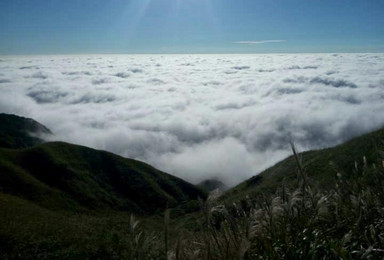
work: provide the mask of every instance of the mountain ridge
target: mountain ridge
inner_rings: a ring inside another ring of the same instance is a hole
[[[15,134],[20,140],[20,146],[9,148],[0,148],[0,191],[27,199],[40,205],[52,209],[63,209],[79,211],[90,210],[117,210],[130,211],[140,214],[150,213],[180,204],[184,201],[195,200],[206,196],[205,192],[179,178],[158,170],[147,164],[136,160],[125,158],[115,154],[65,142],[49,142],[45,143],[40,139],[33,139],[32,143],[27,131],[20,130]],[[25,125],[27,129],[43,129],[48,134],[48,129],[35,121],[13,115],[0,117],[1,126],[13,119]],[[3,131],[4,135],[12,136],[12,132]],[[20,131],[26,135],[19,135]],[[25,148],[27,144],[31,146]]]
[[[12,114],[0,113],[0,147],[7,148],[26,148],[45,142],[41,136],[49,136],[53,133],[46,127],[33,119],[29,118],[22,117]]]
[[[211,254],[211,259],[237,259],[244,240],[247,242],[246,252],[250,259],[254,256],[295,259],[312,255],[304,250],[316,248],[318,255],[333,257],[349,250],[353,255],[360,256],[370,251],[370,239],[367,245],[363,234],[382,232],[382,162],[377,154],[384,145],[384,128],[331,148],[300,153],[300,164],[307,173],[309,185],[300,187],[296,160],[291,156],[228,191],[220,199],[217,191],[206,199],[205,193],[193,185],[173,176],[160,171],[147,164],[110,153],[64,142],[52,142],[36,144],[26,148],[0,148],[0,258],[11,259],[51,258],[58,259],[167,259],[170,252],[176,255],[179,249],[185,259],[196,259],[196,251],[199,259]],[[352,244],[337,244],[333,241],[342,241],[353,231]],[[358,204],[351,200],[351,195],[361,199]],[[255,237],[243,237],[251,232],[258,232]],[[225,251],[231,252],[228,258],[221,254]],[[327,230],[319,237],[320,227]],[[362,209],[364,222],[360,222]]]
[[[314,182],[313,184],[320,186],[324,189],[334,185],[338,175],[348,180],[350,173],[354,171],[354,167],[361,166],[364,162],[369,164],[380,163],[376,161],[378,157],[379,147],[384,144],[384,127],[375,130],[369,133],[353,138],[346,142],[335,146],[317,150],[312,150],[304,152],[298,154],[302,164],[308,175]],[[279,162],[258,174],[250,178],[230,189],[223,195],[223,199],[232,200],[246,197],[247,196],[255,196],[262,193],[270,194],[283,184],[288,186],[292,186],[296,184],[297,174],[297,162],[292,155]]]

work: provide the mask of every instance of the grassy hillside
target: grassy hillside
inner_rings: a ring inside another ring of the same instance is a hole
[[[299,154],[299,156],[307,173],[314,185],[318,186],[322,189],[327,189],[334,186],[337,179],[337,174],[343,178],[348,179],[356,166],[362,166],[364,156],[368,164],[377,163],[378,153],[378,148],[384,140],[384,128],[381,129],[353,139],[335,147],[319,150],[310,151]],[[297,185],[298,167],[293,155],[280,162],[261,173],[245,181],[227,192],[222,198],[230,200],[240,199],[249,196],[253,197],[262,194],[271,194],[284,183],[288,187],[292,187]]]
[[[225,193],[221,200],[215,191],[205,200],[194,201],[198,197],[206,198],[204,192],[192,185],[141,162],[128,159],[106,152],[60,142],[46,143],[23,149],[12,149],[0,148],[0,259],[262,259],[382,259],[384,255],[384,152],[384,128],[332,148],[300,153],[301,163],[290,157]],[[131,211],[139,216],[140,221],[132,216]],[[299,168],[305,169],[297,175]],[[167,206],[173,209],[164,211]]]
[[[50,130],[44,126],[32,119],[1,113],[0,114],[0,147],[7,148],[25,148],[30,147],[43,142],[43,140],[37,136],[48,135],[52,134]]]
[[[206,197],[205,192],[194,186],[180,179],[160,171],[145,163],[121,157],[114,154],[85,147],[61,142],[44,143],[36,134],[51,134],[47,128],[33,120],[12,115],[1,114],[0,121],[0,259],[84,259],[93,258],[97,259],[132,258],[132,247],[137,247],[137,243],[148,243],[135,238],[137,227],[130,214],[139,215],[148,225],[146,230],[161,229],[161,223],[155,213],[161,213],[168,207],[178,207],[179,214],[196,209],[196,199]],[[158,259],[162,250],[156,250],[156,244],[148,242],[149,248],[141,248],[151,253],[154,259]]]
[[[375,157],[370,158],[377,163],[370,163],[363,156],[339,173],[331,185],[319,185],[314,179],[326,180],[315,175],[309,176],[305,170],[289,183],[276,184],[275,189],[271,186],[263,192],[254,190],[237,194],[240,199],[220,200],[213,194],[203,203],[199,221],[201,229],[180,237],[171,251],[181,259],[362,259],[384,259],[384,149],[384,143],[379,146]],[[340,151],[348,151],[343,149],[360,147],[353,142],[372,140],[364,136],[345,146],[339,147]],[[303,169],[302,163],[296,162],[296,168]],[[260,179],[259,186],[264,183]]]
[[[146,213],[174,206],[184,201],[196,199],[205,196],[203,192],[192,185],[180,179],[160,171],[144,163],[134,160],[121,157],[108,152],[100,151],[81,146],[58,142],[42,144],[31,148],[18,150],[0,149],[0,190],[4,193],[15,195],[34,202],[46,208],[55,209],[77,210],[84,209],[109,209],[129,211],[139,213]]]

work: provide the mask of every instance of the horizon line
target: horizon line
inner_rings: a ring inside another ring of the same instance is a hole
[[[350,53],[351,54],[371,54],[384,53],[384,51],[338,51],[334,52],[330,51],[318,52],[297,52],[291,51],[293,52],[250,52],[246,53],[238,52],[211,52],[213,53],[202,52],[190,53],[186,52],[170,53],[148,52],[138,52],[136,53],[132,52],[128,53],[124,52],[112,52],[108,53],[108,52],[72,53],[30,53],[22,54],[24,53],[10,54],[4,54],[0,53],[0,56],[59,56],[70,55],[68,56],[75,55],[247,55],[270,54],[337,54],[341,53],[346,54]]]

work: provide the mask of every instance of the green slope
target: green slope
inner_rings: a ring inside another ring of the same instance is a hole
[[[217,256],[210,259],[225,259],[221,255],[226,249],[220,249],[221,242],[231,241],[234,250],[239,248],[236,232],[242,235],[249,231],[248,227],[255,224],[254,216],[247,218],[230,218],[243,211],[223,211],[222,215],[212,210],[216,202],[205,202],[206,214],[214,219],[224,216],[225,224],[222,229],[208,229],[203,225],[206,215],[200,213],[186,214],[196,209],[198,203],[192,199],[206,196],[201,190],[182,180],[162,172],[144,163],[86,147],[59,142],[52,142],[21,149],[0,148],[0,259],[165,259],[164,240],[165,230],[169,231],[170,249],[175,251],[181,241],[181,251],[185,253],[190,251],[196,260],[196,251],[201,258],[215,254],[214,247],[218,245]],[[322,191],[334,186],[337,172],[347,179],[353,174],[356,160],[359,169],[362,169],[364,155],[368,164],[378,161],[377,147],[383,149],[384,128],[332,148],[301,153],[303,163],[312,183],[313,190]],[[266,255],[275,251],[286,252],[281,241],[295,249],[311,248],[306,244],[321,245],[319,251],[324,250],[324,243],[308,236],[308,234],[318,234],[317,226],[313,226],[312,217],[308,217],[307,222],[303,221],[301,213],[299,217],[291,219],[294,224],[287,228],[276,229],[270,238],[265,230],[261,230],[256,240],[250,240],[249,259],[255,254]],[[250,195],[252,200],[257,201],[258,197],[274,193],[282,183],[292,187],[296,186],[297,165],[292,156],[256,176],[246,181],[224,194],[224,198],[230,202]],[[353,203],[348,204],[340,211],[346,200],[340,199],[338,211],[343,214],[339,221],[331,217],[334,204],[330,202],[328,209],[331,213],[318,225],[325,229],[324,221],[330,227],[326,230],[333,252],[337,251],[333,241],[342,241],[348,231],[345,227],[356,226],[356,219],[360,219],[359,214],[363,213],[366,222],[359,221],[364,229],[356,229],[355,234],[365,234],[368,229],[382,235],[382,215],[368,216],[362,211],[353,209]],[[366,212],[371,212],[373,207],[365,202],[380,200],[372,200],[372,195],[383,197],[377,192],[370,193],[363,190],[356,197],[364,199],[359,205],[368,205]],[[148,217],[148,213],[162,212],[167,205],[172,208],[170,224],[165,228],[162,214],[154,214]],[[130,219],[130,212],[144,214],[139,225]],[[272,241],[269,248],[257,247],[264,241]],[[382,182],[375,181],[376,188],[382,187]],[[352,249],[361,247],[359,243],[348,247]],[[280,235],[289,229],[289,237]],[[349,221],[345,222],[348,216],[357,216]],[[382,204],[375,204],[375,208],[382,209]],[[12,130],[7,135],[12,142]],[[242,207],[242,201],[232,205]],[[290,220],[292,216],[288,216],[282,220]],[[351,198],[350,194],[346,192],[346,198]],[[373,167],[367,167],[367,174]],[[378,222],[381,226],[372,228]],[[233,222],[240,225],[232,227]],[[287,237],[295,238],[287,241]],[[369,179],[368,173],[364,178]],[[352,241],[359,241],[354,237]],[[365,193],[368,197],[364,200]]]
[[[353,171],[355,166],[355,162],[361,165],[363,162],[363,157],[365,157],[368,164],[377,163],[381,164],[381,162],[377,162],[378,148],[384,140],[384,128],[353,139],[343,144],[330,148],[305,152],[299,155],[302,161],[304,167],[313,184],[322,189],[326,189],[330,187],[334,187],[337,173],[341,174],[342,178],[348,178]],[[260,194],[271,194],[284,183],[288,186],[296,186],[298,169],[297,164],[293,156],[291,156],[280,162],[259,174],[241,183],[224,194],[223,199],[231,200],[240,199],[249,196],[256,196]]]
[[[161,228],[161,221],[157,222],[158,213],[162,213],[166,207],[178,207],[179,211],[187,212],[191,205],[197,204],[196,199],[206,197],[206,193],[195,186],[142,162],[121,157],[114,154],[85,147],[61,142],[44,143],[36,134],[50,134],[50,130],[33,120],[12,115],[1,114],[0,119],[0,259],[106,259],[131,258],[132,247],[136,246],[132,237],[135,233],[130,220],[130,214],[141,215],[142,220],[148,223],[148,232]]]
[[[196,199],[205,196],[203,192],[191,184],[156,169],[144,163],[134,160],[121,157],[108,152],[100,151],[81,146],[58,142],[42,144],[31,148],[18,150],[0,149],[0,189],[4,193],[16,195],[35,202],[45,207],[55,209],[105,209],[126,210],[140,213],[149,212],[174,206],[183,201]]]
[[[37,136],[44,135],[50,135],[52,134],[50,130],[44,126],[32,119],[1,113],[0,114],[0,147],[7,148],[25,148],[33,146],[37,144],[43,143],[43,140]]]
[[[132,259],[130,255],[132,251],[132,232],[129,214],[115,211],[108,214],[84,214],[72,213],[68,211],[56,211],[47,209],[29,201],[16,196],[0,193],[0,259]],[[152,225],[148,229],[153,230]],[[142,236],[147,235],[145,231]]]

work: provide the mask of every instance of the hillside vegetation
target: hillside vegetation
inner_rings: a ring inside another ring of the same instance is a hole
[[[212,259],[383,259],[384,253],[384,128],[335,147],[297,154],[293,146],[293,155],[260,174],[242,183],[222,195],[216,190],[206,198],[205,193],[195,186],[138,161],[124,158],[110,153],[76,145],[59,142],[45,143],[22,149],[0,148],[0,259]]]
[[[297,174],[296,181],[290,187],[282,183],[276,186],[274,192],[267,192],[249,193],[243,199],[220,200],[216,194],[211,194],[207,200],[201,203],[200,227],[193,232],[181,235],[168,254],[174,259],[384,259],[384,156],[382,144],[374,159],[375,163],[368,163],[366,157],[362,157],[356,160],[350,172],[344,171],[345,175],[337,173],[333,185],[326,187],[316,184],[314,178],[308,175],[308,169],[300,162],[299,155],[295,153]]]
[[[337,146],[320,150],[316,150],[300,153],[300,159],[313,185],[321,189],[327,189],[334,186],[338,178],[337,175],[341,176],[346,179],[353,178],[352,173],[356,167],[360,167],[363,163],[363,156],[367,164],[377,163],[378,153],[384,139],[384,128],[375,131],[353,139],[347,142]],[[244,198],[248,195],[252,197],[265,194],[273,194],[277,188],[283,184],[291,188],[297,186],[297,163],[294,156],[292,155],[261,173],[247,180],[226,192],[223,198],[230,200],[234,200]]]
[[[0,148],[0,192],[17,196],[49,209],[78,211],[95,210],[116,210],[132,212],[139,214],[153,213],[157,210],[162,210],[199,197],[205,197],[205,193],[191,184],[168,174],[160,171],[145,163],[138,161],[121,157],[111,153],[77,145],[60,142],[43,143],[43,140],[33,137],[38,133],[51,133],[46,127],[33,120],[12,115],[1,114],[0,119],[0,136],[6,136],[9,141],[4,148]],[[22,148],[26,146],[34,146],[24,149],[5,149],[11,142],[17,148]]]
[[[143,162],[126,158],[107,152],[61,142],[53,142],[45,143],[41,138],[35,137],[41,134],[52,134],[47,128],[33,120],[12,115],[1,114],[0,119],[0,135],[4,142],[0,143],[0,191],[0,258],[63,258],[100,256],[109,258],[116,254],[117,247],[122,247],[126,252],[126,243],[130,238],[127,232],[131,225],[130,216],[131,212],[141,216],[163,212],[166,208],[178,206],[181,212],[196,210],[198,198],[206,198],[205,192],[191,184],[169,174],[162,172]],[[159,225],[153,220],[148,223],[155,228]]]
[[[0,113],[0,147],[7,148],[25,148],[40,144],[44,142],[39,136],[46,136],[52,134],[50,130],[41,124],[32,119],[28,118],[20,117],[19,116]]]
[[[106,152],[75,145],[59,142],[40,144],[31,148],[18,150],[0,149],[0,190],[4,193],[15,195],[31,201],[49,209],[68,210],[94,209],[98,210],[107,209],[120,210],[138,213],[148,213],[174,206],[184,201],[205,197],[204,193],[192,185],[180,179],[160,171],[144,163],[134,160],[125,158]]]

